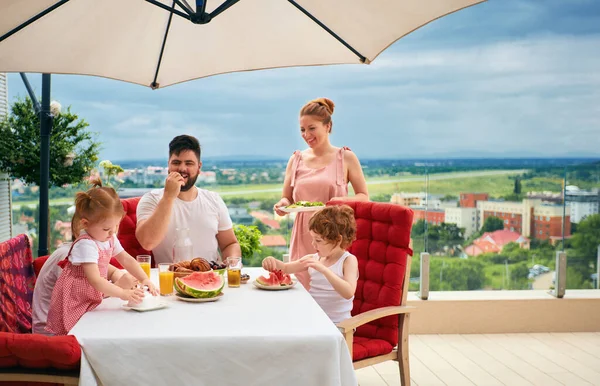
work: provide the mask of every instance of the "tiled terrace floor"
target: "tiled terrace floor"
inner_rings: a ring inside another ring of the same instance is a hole
[[[410,335],[410,360],[412,385],[455,385],[459,386],[476,385],[508,385],[512,386],[527,385],[538,385],[542,386],[563,385],[573,386],[584,385],[600,385],[600,333],[531,333],[527,334],[457,335]],[[398,363],[390,361],[356,371],[360,386],[373,386],[400,385]]]

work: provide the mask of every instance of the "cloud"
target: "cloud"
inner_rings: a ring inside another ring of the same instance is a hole
[[[361,158],[470,156],[474,154],[559,156],[568,155],[600,156],[597,138],[600,127],[600,30],[600,6],[592,0],[562,1],[505,0],[487,2],[441,19],[410,34],[385,51],[370,65],[345,65],[280,69],[220,75],[152,91],[144,87],[93,77],[53,76],[53,97],[86,118],[103,143],[102,157],[117,160],[131,159],[166,158],[168,141],[175,135],[186,133],[198,136],[207,156],[250,155],[286,158],[295,150],[306,146],[300,138],[297,120],[298,111],[306,101],[321,96],[331,97],[336,103],[332,144],[350,146]],[[11,97],[25,94],[17,75],[9,77]],[[32,84],[40,84],[39,77],[31,76]]]

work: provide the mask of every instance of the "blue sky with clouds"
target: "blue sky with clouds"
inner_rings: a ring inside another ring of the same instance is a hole
[[[182,133],[196,135],[202,143],[204,156],[241,156],[245,155],[287,158],[294,150],[306,147],[299,134],[297,115],[304,102],[319,96],[327,96],[335,102],[333,145],[350,146],[360,158],[503,157],[532,156],[552,157],[573,156],[600,156],[600,2],[596,0],[492,0],[435,21],[400,40],[381,54],[371,65],[347,65],[280,69],[221,75],[189,82],[154,91],[149,88],[106,79],[80,76],[53,76],[53,97],[86,119],[102,144],[101,158],[116,160],[153,159],[166,157],[168,140]],[[9,74],[10,100],[27,95],[18,74]],[[41,76],[30,74],[30,80],[39,95],[41,91]]]

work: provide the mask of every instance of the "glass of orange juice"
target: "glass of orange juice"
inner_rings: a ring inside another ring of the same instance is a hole
[[[167,263],[158,263],[159,276],[159,280],[160,294],[164,296],[172,295],[174,286],[174,272],[169,270],[171,264]]]
[[[150,277],[151,263],[151,255],[137,255],[136,258],[140,266],[144,271],[148,277],[149,279]]]

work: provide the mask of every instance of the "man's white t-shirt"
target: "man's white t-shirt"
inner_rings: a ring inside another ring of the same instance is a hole
[[[156,263],[169,263],[173,261],[173,246],[177,238],[177,228],[189,228],[190,232],[189,236],[193,244],[193,257],[202,257],[208,260],[217,261],[219,257],[218,244],[216,237],[218,232],[231,229],[233,225],[227,208],[223,200],[217,193],[202,189],[198,189],[198,196],[192,201],[184,201],[178,198],[175,199],[166,235],[162,241],[152,250]],[[154,212],[164,194],[164,189],[157,189],[147,193],[140,199],[137,208],[137,219],[138,223],[149,218]]]

